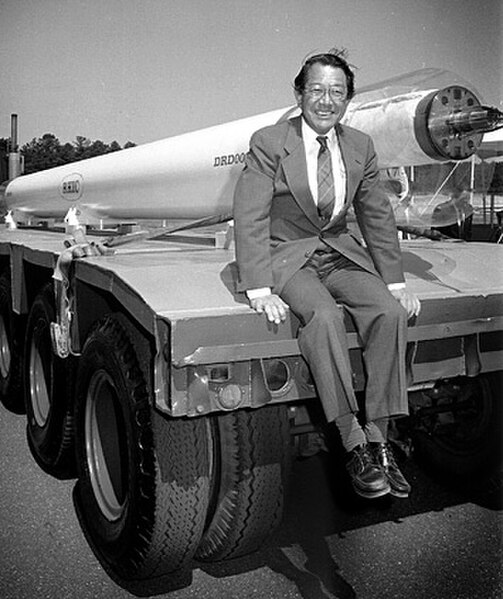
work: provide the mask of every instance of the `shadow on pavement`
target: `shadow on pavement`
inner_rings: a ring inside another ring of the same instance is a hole
[[[409,517],[427,512],[437,512],[462,503],[471,502],[493,510],[499,510],[502,506],[501,485],[496,477],[483,487],[470,489],[448,485],[427,475],[412,458],[404,459],[399,464],[414,490],[408,499],[399,499],[388,496],[374,500],[361,499],[353,493],[344,469],[342,456],[323,452],[313,457],[296,461],[282,525],[264,549],[250,556],[214,564],[196,564],[199,568],[216,578],[228,577],[266,567],[282,575],[293,582],[304,599],[351,599],[357,596],[355,590],[344,578],[340,566],[334,559],[327,538],[333,537],[342,539],[348,531],[371,526],[385,522],[400,522]]]

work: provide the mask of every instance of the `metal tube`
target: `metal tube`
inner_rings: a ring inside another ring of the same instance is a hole
[[[10,145],[8,159],[8,175],[10,180],[17,178],[21,173],[21,157],[18,148],[18,114],[11,114],[11,132]]]
[[[13,113],[11,116],[11,131],[10,148],[10,152],[13,153],[17,152],[18,146],[18,115]]]

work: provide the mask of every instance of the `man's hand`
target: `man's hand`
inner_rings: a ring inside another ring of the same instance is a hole
[[[399,289],[390,289],[390,293],[395,297],[405,309],[409,317],[415,316],[419,315],[421,307],[420,302],[416,295],[410,292],[405,288],[401,288]]]
[[[258,313],[265,313],[269,321],[276,324],[280,324],[281,322],[285,321],[287,312],[288,306],[277,294],[270,294],[249,300],[251,307]]]

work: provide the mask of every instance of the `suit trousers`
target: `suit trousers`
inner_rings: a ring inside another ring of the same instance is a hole
[[[281,296],[301,322],[298,338],[300,350],[310,369],[328,422],[346,414],[358,412],[343,313],[338,304],[351,316],[362,344],[363,360],[366,373],[365,400],[365,421],[408,414],[408,410],[405,359],[407,336],[407,312],[392,295],[383,280],[378,276],[365,270],[337,252],[317,251],[304,267],[295,273],[284,287]]]

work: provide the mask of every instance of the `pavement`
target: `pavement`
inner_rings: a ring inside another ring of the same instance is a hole
[[[433,478],[410,459],[402,466],[414,489],[409,499],[384,498],[372,501],[358,500],[352,494],[340,468],[328,454],[322,453],[310,458],[296,461],[283,524],[264,549],[250,556],[218,564],[194,563],[193,580],[189,587],[169,593],[157,588],[159,598],[180,599],[425,599],[501,599],[503,595],[503,503],[500,489],[496,484],[472,491],[453,489]],[[31,457],[25,438],[25,418],[10,413],[0,406],[0,599],[124,599],[134,597],[109,578],[86,543],[73,508],[72,493],[75,481],[59,481],[42,472]]]

